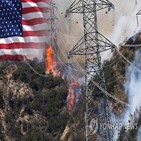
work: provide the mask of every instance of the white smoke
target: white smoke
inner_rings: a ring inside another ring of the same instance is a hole
[[[141,141],[141,126],[138,130],[137,137],[137,141]]]
[[[128,99],[128,103],[130,106],[126,109],[125,109],[124,113],[119,117],[121,118],[114,117],[116,116],[112,114],[112,119],[116,124],[116,122],[127,123],[130,121],[128,120],[132,120],[130,115],[134,115],[135,112],[136,114],[136,109],[139,109],[141,105],[141,74],[141,49],[138,49],[135,54],[134,60],[133,60],[131,65],[127,68],[126,74],[125,85],[124,83],[125,92],[126,96],[127,95]],[[114,139],[117,140],[119,131],[120,129],[118,131],[116,130],[115,129],[114,135]],[[129,122],[133,122],[135,121],[131,121]]]
[[[128,100],[130,107],[125,111],[124,116],[125,114],[124,118],[126,122],[127,121],[129,120],[129,115],[134,113],[137,107],[138,109],[141,105],[141,49],[138,49],[135,54],[135,55],[134,59],[132,63],[128,68],[126,74],[126,81],[124,86],[125,88],[125,93],[126,93],[128,97]]]
[[[134,34],[138,32],[141,28],[141,26],[138,26],[137,23],[137,19],[136,15],[137,13],[140,9],[141,0],[137,5],[135,5],[135,1],[128,1],[129,3],[124,4],[124,8],[122,9],[120,9],[120,14],[118,14],[117,18],[116,23],[112,31],[108,36],[111,41],[116,45],[118,46],[121,43],[123,43],[123,41],[130,37]],[[116,12],[116,9],[115,10]]]

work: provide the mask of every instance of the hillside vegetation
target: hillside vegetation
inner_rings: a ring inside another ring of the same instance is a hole
[[[85,111],[85,91],[82,86],[82,93],[79,97],[79,101],[80,102],[76,103],[74,112],[68,114],[67,105],[67,101],[68,89],[67,82],[59,76],[54,78],[52,74],[45,77],[41,77],[35,73],[30,68],[26,63],[22,62],[4,62],[0,64],[0,131],[0,140],[5,141],[71,141],[83,141],[85,137],[85,121],[84,117]],[[121,57],[117,51],[115,51],[112,56],[109,60],[104,61],[103,66],[104,73],[107,91],[114,96],[125,102],[128,102],[128,98],[124,91],[124,87],[125,77],[126,70],[129,64],[125,59]],[[100,108],[99,104],[104,95],[98,88],[94,87],[94,85],[90,85],[90,88],[95,88],[93,92],[93,97],[94,101],[92,101],[94,111],[97,112]],[[122,129],[118,141],[124,141],[126,137],[130,141],[136,141],[136,137],[139,129],[128,131]],[[118,103],[114,100],[109,97],[108,98],[112,105],[112,111],[117,117],[121,115],[125,109],[125,105]],[[118,50],[130,61],[132,61],[137,48],[123,48],[123,47]],[[29,61],[29,62],[37,72],[44,74],[44,63],[38,63],[37,60]],[[131,37],[127,43],[136,45],[135,41],[137,41],[140,45],[140,37],[138,40],[133,40]],[[140,108],[137,112],[139,116],[136,120],[139,127],[141,124]],[[102,84],[97,75],[91,78],[100,85]],[[95,141],[97,137],[95,135],[92,137],[92,141]]]
[[[59,141],[62,134],[68,121],[69,117],[66,100],[67,96],[67,86],[65,81],[60,77],[56,77],[54,78],[51,74],[46,77],[41,77],[37,75],[29,68],[27,64],[23,63],[12,63],[13,65],[1,63],[0,82],[0,140],[5,141]],[[39,73],[44,73],[44,68],[42,63],[36,63],[36,61],[31,61],[30,63]]]

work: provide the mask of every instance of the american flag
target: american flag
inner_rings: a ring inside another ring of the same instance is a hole
[[[40,49],[45,47],[47,40],[48,42],[49,33],[49,29],[50,27],[47,21],[49,17],[49,5],[47,0],[0,0],[0,60],[23,60],[25,56],[27,57],[34,56],[36,56],[35,57],[39,55],[39,51]]]

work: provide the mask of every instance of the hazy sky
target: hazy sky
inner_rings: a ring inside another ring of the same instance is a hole
[[[140,6],[141,4],[141,0],[138,0],[137,4],[136,5],[136,0],[111,0],[111,2],[115,5],[115,9],[110,11],[107,15],[105,10],[104,10],[98,14],[98,27],[99,31],[111,41],[115,44],[118,45],[123,42],[126,38],[128,38],[133,35],[133,34],[139,30],[139,27],[137,27],[136,14],[141,8]],[[83,35],[83,30],[84,32],[83,25],[82,14],[71,14],[71,16],[67,18],[65,18],[65,12],[66,10],[74,0],[55,0],[55,3],[58,8],[56,12],[56,16],[58,17],[58,20],[56,24],[57,28],[57,32],[58,42],[59,47],[62,48],[64,56],[68,54],[69,51],[77,42]],[[141,25],[141,18],[139,18],[140,22]]]

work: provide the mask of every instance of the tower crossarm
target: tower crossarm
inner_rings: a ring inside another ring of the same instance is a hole
[[[69,52],[68,58],[70,58],[74,55],[85,55],[86,54],[85,51],[85,34],[77,43]]]
[[[94,12],[93,5],[93,0],[88,0],[90,1],[88,5],[88,3],[82,3],[82,0],[75,0],[71,5],[66,11],[66,16],[71,13],[84,13],[84,12],[83,8],[85,4],[85,13]],[[97,7],[96,11],[102,10],[103,9],[108,8],[108,12],[111,8],[114,8],[114,5],[110,2],[107,0],[94,0],[96,1],[95,5],[96,3]]]
[[[93,54],[96,54],[97,52],[96,47],[97,49],[97,45],[95,40],[96,38],[94,35],[95,35],[92,31],[91,33],[87,33],[87,38],[88,36],[87,40],[85,37],[86,35],[83,36],[78,42],[70,51],[68,57],[69,58],[73,56],[74,55],[86,55],[86,48],[87,50],[87,55],[90,55],[93,51]],[[113,51],[115,47],[115,45],[100,33],[97,31],[98,34],[97,39],[98,43],[99,41],[99,53],[109,50]],[[90,44],[88,48],[87,47],[86,45],[85,47],[85,42],[88,42]]]
[[[141,10],[136,14],[137,15],[141,15]]]

